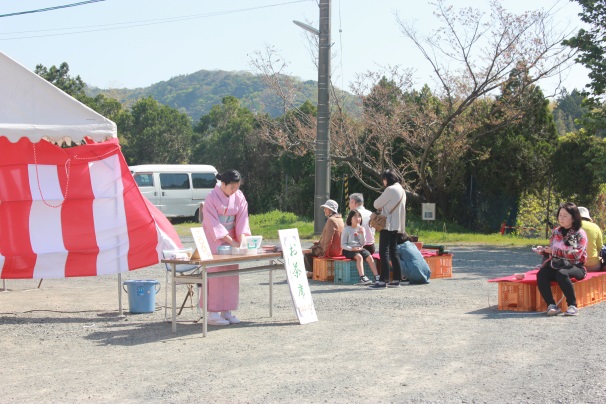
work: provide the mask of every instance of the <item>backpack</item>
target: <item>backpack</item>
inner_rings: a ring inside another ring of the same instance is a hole
[[[419,250],[414,243],[407,241],[397,246],[397,254],[400,261],[403,276],[406,276],[411,284],[424,284],[429,283],[429,279],[431,274],[430,268]]]

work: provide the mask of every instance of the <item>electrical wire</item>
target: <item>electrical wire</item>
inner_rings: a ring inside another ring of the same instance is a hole
[[[21,15],[34,13],[50,11],[66,8],[79,6],[102,1],[106,0],[88,0],[80,2],[52,7],[27,11],[11,13],[9,14],[0,14],[0,18],[4,17],[8,17]]]
[[[340,63],[341,77],[342,85],[341,89],[343,92],[344,88],[344,82],[343,61],[343,47],[342,32],[342,28],[341,7],[341,0],[339,0],[339,37],[340,55],[340,59],[341,59]]]
[[[68,35],[130,28],[154,25],[171,23],[196,19],[212,17],[252,11],[262,9],[282,6],[291,4],[304,2],[309,0],[295,0],[286,2],[254,7],[231,10],[185,16],[172,17],[166,18],[125,22],[119,23],[76,27],[29,31],[11,32],[0,33],[0,35],[13,35],[42,32],[60,31],[71,30],[80,30],[81,31],[64,32],[60,33],[10,37],[8,38],[0,38],[0,41],[49,37]],[[95,28],[100,27],[96,29],[81,30],[79,29]],[[105,0],[96,0],[100,2]]]

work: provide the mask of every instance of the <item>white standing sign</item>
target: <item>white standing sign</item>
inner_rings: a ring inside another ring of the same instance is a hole
[[[202,227],[198,227],[196,228],[191,228],[191,232],[193,236],[194,242],[196,246],[196,250],[192,256],[192,258],[198,258],[202,260],[209,260],[213,259],[213,255]]]
[[[279,230],[279,237],[283,253],[285,267],[292,299],[296,314],[299,320],[300,324],[305,324],[318,321],[309,286],[306,273],[303,254],[297,229],[287,229],[285,230]]]

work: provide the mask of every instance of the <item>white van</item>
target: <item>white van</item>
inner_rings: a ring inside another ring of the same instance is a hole
[[[216,178],[217,170],[212,165],[182,165],[154,164],[148,165],[129,166],[129,169],[142,194],[154,204],[167,218],[184,217],[199,217],[199,211],[200,203],[204,201],[206,197],[218,182]]]

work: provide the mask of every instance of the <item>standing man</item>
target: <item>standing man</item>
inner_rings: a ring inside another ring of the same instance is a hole
[[[352,193],[349,198],[349,210],[354,210],[355,209],[359,211],[362,217],[362,226],[364,227],[365,231],[366,238],[364,247],[371,255],[375,253],[375,229],[369,225],[370,220],[371,212],[364,207],[364,196],[360,193]]]

